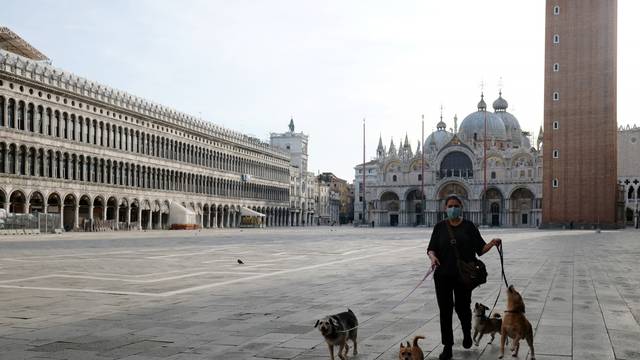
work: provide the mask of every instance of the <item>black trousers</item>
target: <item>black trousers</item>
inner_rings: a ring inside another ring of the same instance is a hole
[[[454,343],[452,323],[452,318],[454,307],[460,321],[463,332],[470,332],[471,328],[471,291],[464,288],[455,277],[439,276],[434,277],[437,301],[440,311],[440,324],[442,344],[452,346]]]

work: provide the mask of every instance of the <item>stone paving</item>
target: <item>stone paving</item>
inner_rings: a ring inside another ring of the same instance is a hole
[[[425,283],[401,305],[394,307],[416,285],[427,269],[425,250],[430,229],[358,229],[343,227],[182,232],[113,233],[42,235],[35,238],[0,238],[0,359],[329,359],[328,350],[313,323],[322,316],[352,308],[362,324],[359,330],[359,354],[354,359],[397,359],[398,345],[419,333],[427,338],[420,342],[428,359],[434,359],[441,350],[437,311],[432,280]],[[631,229],[617,232],[520,230],[482,230],[485,239],[500,237],[504,242],[507,277],[525,297],[527,316],[535,330],[536,359],[640,359],[640,232]],[[494,250],[483,257],[490,273],[489,282],[473,292],[473,300],[491,306],[500,287],[498,254]],[[479,347],[461,349],[461,333],[457,328],[453,359],[497,359],[499,340],[488,346],[486,336]],[[527,345],[523,341],[519,359],[529,358]],[[502,296],[496,308],[503,309],[504,300]]]

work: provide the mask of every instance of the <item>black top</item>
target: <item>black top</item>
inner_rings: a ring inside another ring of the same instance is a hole
[[[458,276],[455,251],[450,243],[450,237],[447,228],[447,219],[436,224],[433,230],[427,251],[434,251],[436,256],[440,260],[440,265],[436,270],[434,276]],[[459,225],[455,226],[451,226],[456,242],[456,246],[460,256],[463,261],[470,261],[475,259],[475,255],[481,256],[483,248],[486,244],[475,225],[470,221],[463,219]]]

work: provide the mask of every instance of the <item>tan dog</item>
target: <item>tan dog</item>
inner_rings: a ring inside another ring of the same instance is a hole
[[[424,336],[415,336],[413,340],[413,346],[408,341],[406,347],[402,343],[400,344],[399,359],[402,360],[424,360],[424,355],[422,349],[419,347],[418,342],[419,339],[424,339]]]
[[[473,325],[474,329],[473,340],[476,346],[479,346],[479,342],[484,334],[491,334],[491,339],[488,344],[492,343],[495,337],[495,334],[501,332],[502,324],[502,320],[500,315],[496,313],[489,317],[486,313],[490,310],[487,306],[476,302],[473,312],[474,318]]]
[[[525,315],[525,306],[521,295],[511,285],[507,290],[507,308],[503,318],[501,330],[501,342],[499,359],[502,359],[504,355],[504,348],[507,337],[514,339],[511,346],[512,356],[516,357],[519,350],[519,342],[522,338],[526,340],[531,352],[531,360],[535,360],[535,354],[533,344],[533,332],[532,327]]]

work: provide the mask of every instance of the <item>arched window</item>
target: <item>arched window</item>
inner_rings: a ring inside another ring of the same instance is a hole
[[[392,177],[392,181],[395,182],[397,182],[397,175],[393,175]]]
[[[54,113],[54,127],[55,137],[60,137],[60,125],[61,127],[60,119],[60,115],[59,111],[56,110]]]
[[[18,129],[21,130],[25,130],[25,103],[21,100],[18,105],[17,117]]]
[[[15,101],[14,99],[10,99],[8,100],[7,113],[7,119],[8,127],[11,128],[15,128]]]
[[[5,126],[5,111],[4,113],[5,105],[5,98],[2,96],[0,96],[0,126]]]
[[[33,132],[35,128],[34,125],[34,105],[31,103],[28,104],[27,113],[27,129],[32,132]]]
[[[440,166],[440,170],[439,174],[440,178],[450,177],[454,177],[473,178],[473,170],[472,163],[468,156],[461,152],[457,151],[450,153],[446,155],[442,161]]]
[[[44,109],[42,106],[38,106],[37,111],[36,121],[37,123],[37,129],[38,133],[43,134],[44,130],[44,123],[43,125],[44,119]]]

